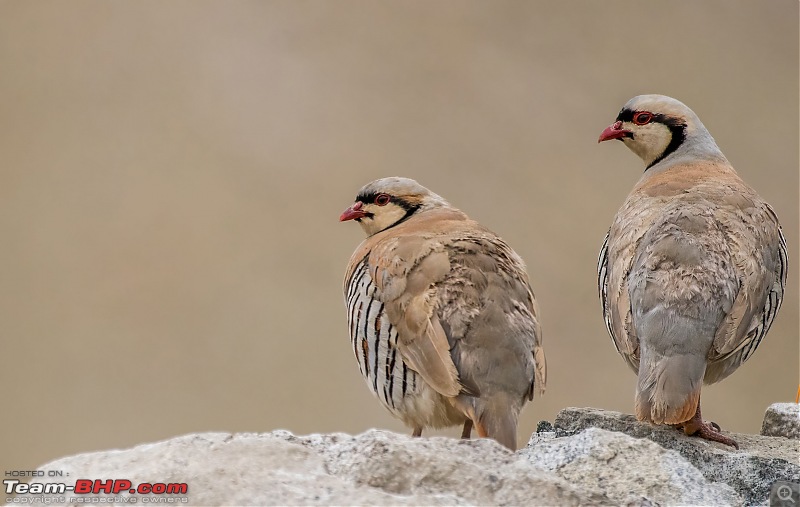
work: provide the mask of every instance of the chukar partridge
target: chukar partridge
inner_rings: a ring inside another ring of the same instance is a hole
[[[545,388],[546,369],[536,305],[522,259],[499,237],[414,180],[392,176],[369,183],[360,190],[353,204],[342,213],[340,221],[357,220],[367,236],[351,257],[343,284],[352,349],[369,388],[389,412],[413,429],[413,436],[419,436],[424,428],[464,424],[462,437],[469,438],[473,424],[479,436],[493,438],[510,449],[515,449],[518,415],[524,403]]]
[[[667,96],[645,95],[632,98],[622,109],[615,122],[603,131],[598,142],[618,139],[641,158],[646,166],[644,173],[615,216],[601,250],[598,263],[598,283],[606,325],[618,352],[639,376],[634,400],[637,419],[658,424],[671,424],[699,437],[738,447],[735,441],[721,434],[717,425],[702,421],[700,406],[701,386],[723,380],[752,355],[768,331],[781,305],[787,269],[786,246],[777,217],[772,208],[739,177],[695,113],[682,103]]]

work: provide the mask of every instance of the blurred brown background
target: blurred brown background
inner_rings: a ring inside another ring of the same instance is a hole
[[[519,430],[523,445],[539,419],[551,420],[562,406],[590,406],[632,412],[635,377],[615,351],[602,322],[595,284],[595,258],[613,215],[643,170],[641,162],[620,143],[596,144],[597,137],[632,95],[661,92],[681,99],[696,111],[740,173],[779,212],[789,244],[791,271],[784,306],[770,334],[754,357],[725,383],[704,390],[704,415],[732,431],[757,432],[766,405],[794,399],[798,378],[798,8],[796,0],[750,1],[458,2],[190,1],[0,2],[0,304],[3,406],[1,452],[3,470],[29,469],[70,453],[120,447],[200,431],[360,432],[373,427],[408,431],[386,413],[365,387],[349,347],[341,285],[345,263],[363,236],[358,226],[336,220],[364,183],[389,174],[414,177],[503,236],[526,260],[542,312],[550,377],[547,394],[525,409]]]

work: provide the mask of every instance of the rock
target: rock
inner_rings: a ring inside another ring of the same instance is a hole
[[[666,449],[675,450],[698,469],[708,481],[719,483],[724,483],[732,487],[748,505],[767,503],[772,484],[777,480],[800,482],[800,466],[798,462],[800,442],[783,438],[743,434],[730,434],[741,445],[738,451],[722,444],[684,435],[682,432],[668,426],[656,426],[637,421],[634,416],[615,412],[586,408],[566,408],[559,413],[554,424],[556,435],[570,437],[590,428],[600,428],[624,433],[633,437],[649,439]]]
[[[444,438],[416,439],[388,432],[373,430],[357,436],[339,434],[298,437],[284,431],[261,434],[235,434],[215,433],[188,435],[123,451],[100,452],[69,457],[46,464],[41,470],[61,470],[72,478],[107,479],[124,478],[134,482],[188,483],[188,505],[474,505],[478,504],[521,505],[576,505],[607,501],[580,493],[578,488],[555,475],[533,467],[495,442],[488,440],[462,441]],[[119,502],[138,496],[125,492]],[[87,496],[68,494],[66,504],[75,496]]]
[[[375,429],[356,436],[340,434],[297,436],[285,431],[257,434],[210,433],[189,435],[125,450],[82,454],[57,460],[40,468],[46,475],[31,482],[49,482],[46,471],[55,470],[65,473],[64,481],[126,479],[134,483],[188,483],[187,495],[139,495],[127,491],[114,495],[65,494],[60,503],[144,503],[168,500],[194,505],[570,505],[668,505],[675,504],[734,505],[766,503],[770,483],[777,479],[798,482],[797,440],[737,434],[742,450],[730,450],[721,445],[687,437],[670,428],[657,428],[636,422],[631,416],[592,409],[566,409],[560,413],[553,426],[542,423],[526,447],[513,454],[495,442],[481,439],[415,438]]]
[[[760,435],[769,436],[784,437],[792,439],[800,439],[800,405],[793,403],[776,403],[767,408],[764,418]]]
[[[58,460],[43,466],[41,470],[61,470],[71,478],[102,479],[128,479],[135,485],[143,482],[156,483],[188,483],[188,505],[273,505],[285,503],[314,505],[351,503],[354,497],[362,498],[364,503],[410,505],[406,500],[372,488],[359,488],[347,481],[327,473],[323,458],[312,450],[288,441],[285,436],[244,434],[206,433],[188,435],[152,444],[141,445],[129,450],[89,453]],[[87,499],[87,495],[66,494],[68,505],[75,496],[78,501]],[[148,497],[156,495],[131,495],[126,492],[119,496],[125,499]],[[433,505],[444,503],[442,498],[426,498]],[[106,499],[112,495],[96,495]],[[127,503],[122,500],[115,504]]]
[[[551,437],[533,438],[530,446],[519,452],[534,466],[552,471],[572,484],[580,484],[583,491],[599,497],[607,497],[614,505],[654,505],[658,504],[705,505],[721,504],[730,505],[740,505],[744,502],[729,485],[712,483],[702,476],[695,467],[675,451],[667,450],[648,440],[634,438],[625,434],[596,428],[590,428],[574,436],[562,438]]]
[[[531,467],[517,456],[490,439],[460,440],[441,438],[415,438],[383,431],[373,430],[354,437],[341,435],[335,442],[324,436],[296,437],[297,442],[316,448],[325,459],[329,471],[334,475],[346,477],[359,485],[364,485],[394,494],[415,498],[411,503],[428,504],[428,496],[445,495],[449,498],[441,503],[481,505],[493,504],[502,505],[575,505],[606,500],[581,494],[578,488],[553,474]],[[349,503],[358,502],[354,497]]]

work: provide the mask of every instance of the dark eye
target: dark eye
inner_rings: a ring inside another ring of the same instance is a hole
[[[644,125],[652,121],[653,117],[652,113],[648,112],[640,112],[635,114],[633,118],[633,122],[637,125]]]
[[[390,195],[383,193],[381,193],[376,196],[374,200],[374,203],[380,206],[384,206],[388,204],[389,203],[391,199]]]

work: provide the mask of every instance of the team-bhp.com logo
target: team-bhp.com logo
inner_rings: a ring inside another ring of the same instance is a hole
[[[127,479],[113,479],[103,480],[77,479],[73,485],[60,482],[37,482],[25,483],[15,479],[3,479],[5,494],[18,496],[5,500],[9,504],[27,504],[90,503],[94,504],[103,503],[188,503],[188,483],[149,483],[145,482],[136,484]],[[148,495],[138,497],[128,495]]]

